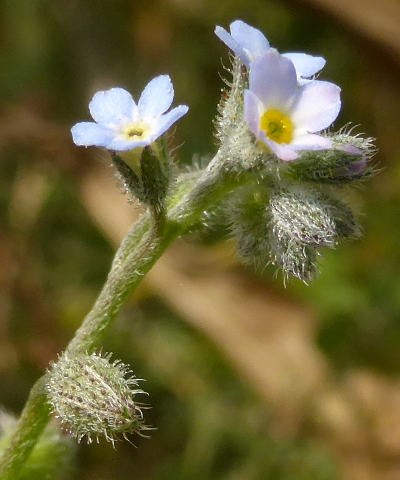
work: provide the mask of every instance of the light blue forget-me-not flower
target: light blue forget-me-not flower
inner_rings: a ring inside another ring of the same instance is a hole
[[[80,122],[73,126],[71,130],[74,143],[79,146],[93,146],[104,147],[109,150],[116,151],[125,151],[149,145],[162,135],[178,120],[187,113],[188,109],[187,105],[180,105],[167,112],[173,102],[174,92],[172,83],[169,75],[160,75],[151,80],[143,90],[137,105],[129,92],[122,88],[114,88],[96,93],[89,104],[89,110],[95,122]]]
[[[230,33],[220,26],[216,26],[215,33],[235,54],[245,65],[250,70],[253,62],[271,48],[269,42],[263,33],[259,30],[249,25],[241,20],[236,20],[230,24]],[[295,67],[299,84],[308,83],[308,79],[320,71],[324,66],[326,62],[323,57],[309,55],[304,53],[286,53],[282,55],[291,60]]]
[[[255,60],[249,75],[249,88],[244,91],[244,117],[251,132],[272,152],[280,159],[286,161],[296,160],[299,151],[308,150],[325,150],[331,148],[332,144],[330,139],[317,133],[329,127],[337,117],[341,107],[340,88],[333,83],[315,80],[302,86],[298,86],[296,73],[293,63],[275,50],[271,48]]]

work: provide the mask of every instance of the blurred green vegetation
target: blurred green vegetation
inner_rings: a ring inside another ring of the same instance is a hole
[[[74,469],[74,457],[77,448],[72,439],[68,438],[60,432],[57,426],[53,425],[48,425],[40,439],[34,448],[27,462],[25,463],[19,476],[20,480],[51,480],[56,478],[60,480],[66,480],[72,476]],[[0,453],[4,450],[13,431],[16,421],[14,417],[0,410],[0,433],[1,437],[0,446]]]
[[[99,1],[1,0],[0,110],[0,255],[1,261],[0,348],[1,404],[17,415],[24,403],[30,386],[67,342],[91,305],[106,276],[114,248],[85,207],[79,188],[80,179],[103,161],[100,155],[72,147],[68,128],[77,121],[89,119],[87,103],[96,90],[123,85],[137,97],[148,80],[161,73],[170,73],[175,87],[175,104],[188,103],[191,113],[178,124],[176,138],[181,163],[191,163],[193,153],[208,155],[215,151],[212,120],[223,84],[218,74],[229,61],[226,49],[213,34],[215,23],[225,26],[238,17],[262,29],[280,51],[304,51],[325,56],[328,63],[321,76],[343,86],[343,108],[338,127],[351,120],[369,135],[378,137],[378,164],[383,173],[355,192],[343,192],[358,209],[366,233],[362,239],[327,253],[320,261],[321,276],[309,287],[292,281],[286,290],[271,268],[262,273],[242,270],[244,276],[278,294],[286,301],[307,307],[317,319],[314,339],[335,378],[362,367],[396,382],[400,371],[400,175],[398,131],[400,126],[399,64],[379,43],[379,39],[362,37],[353,28],[297,1],[258,0],[186,0],[105,0]],[[274,420],[274,410],[226,356],[223,349],[194,327],[154,292],[145,291],[134,305],[130,304],[106,339],[105,349],[132,366],[137,375],[148,380],[144,387],[150,394],[149,423],[157,427],[150,440],[135,439],[138,449],[122,443],[115,452],[109,445],[81,446],[76,461],[78,479],[216,479],[331,480],[341,478],[342,451],[335,443],[318,435],[305,419],[294,433],[280,432]],[[398,467],[398,460],[388,454],[386,461]]]

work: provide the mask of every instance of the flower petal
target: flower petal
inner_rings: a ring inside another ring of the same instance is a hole
[[[320,135],[310,134],[304,134],[295,137],[290,144],[294,150],[323,150],[328,149],[332,147],[332,141],[329,139]]]
[[[252,61],[269,49],[270,45],[264,34],[259,30],[240,20],[236,20],[230,24],[230,29],[233,39],[247,52],[250,59]]]
[[[271,48],[254,62],[250,71],[249,80],[250,89],[261,101],[265,108],[269,108],[288,109],[297,88],[297,77],[295,69],[291,61],[280,55],[276,50]]]
[[[289,145],[285,144],[279,144],[268,138],[265,134],[265,132],[261,131],[260,134],[261,139],[270,150],[280,159],[284,161],[292,161],[298,158],[298,154]]]
[[[170,77],[167,75],[159,75],[150,81],[146,86],[142,93],[138,103],[139,114],[145,119],[150,119],[158,116],[165,112],[171,105],[174,97],[174,89]]]
[[[248,55],[237,41],[223,28],[217,25],[214,31],[218,38],[234,52],[237,57],[239,57],[242,62],[249,68],[250,66],[250,59]]]
[[[244,95],[244,117],[248,125],[250,130],[255,136],[259,137],[260,127],[260,120],[262,113],[263,108],[262,104],[258,98],[253,92],[249,90],[245,90]]]
[[[299,131],[299,134],[308,132],[312,133],[320,131],[330,126],[337,117],[341,107],[340,92],[340,88],[334,84],[329,82],[315,80],[299,88],[296,100],[293,105],[291,115],[292,120]]]
[[[89,104],[89,109],[93,119],[101,125],[107,126],[118,125],[132,119],[137,109],[136,105],[130,93],[122,88],[112,88],[105,91],[100,91],[95,94]]]
[[[176,107],[167,113],[161,116],[154,131],[152,135],[152,141],[156,140],[159,137],[167,130],[177,121],[184,115],[188,112],[189,108],[185,105],[181,105]]]
[[[139,141],[131,140],[127,140],[116,137],[107,145],[107,149],[109,150],[120,151],[127,151],[132,150],[136,148],[146,146],[151,144],[152,142],[151,138],[147,138]]]
[[[81,122],[74,125],[71,130],[73,141],[77,146],[93,146],[106,147],[111,141],[115,133],[105,127],[93,122]]]
[[[314,75],[318,72],[325,66],[326,62],[323,57],[309,55],[304,53],[291,53],[289,52],[282,55],[290,60],[291,60],[295,67],[297,74],[301,77],[308,78]]]

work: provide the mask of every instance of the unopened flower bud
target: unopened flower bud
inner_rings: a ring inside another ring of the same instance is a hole
[[[342,177],[352,179],[356,178],[360,178],[366,170],[367,166],[367,162],[365,158],[360,159],[362,160],[355,161],[344,167],[337,169],[336,174],[337,177]]]
[[[103,355],[94,353],[90,355],[81,354],[71,357],[66,354],[62,355],[57,361],[51,364],[47,386],[48,397],[53,411],[67,431],[79,441],[85,436],[89,444],[94,438],[98,442],[101,435],[113,443],[122,436],[127,439],[126,434],[139,433],[149,428],[145,426],[142,412],[143,404],[137,403],[135,395],[144,393],[138,386],[138,381],[132,374],[129,368],[120,361],[110,361],[111,354]]]
[[[281,269],[285,279],[292,275],[307,284],[313,279],[317,271],[317,250],[314,246],[305,245],[300,242],[295,240],[288,235],[277,236],[276,232],[271,229],[269,238],[270,244],[270,253],[271,263]]]
[[[216,129],[216,136],[220,144],[218,158],[221,165],[230,170],[239,172],[259,166],[261,161],[266,155],[257,147],[257,143],[248,128],[248,126],[243,116],[243,94],[248,82],[246,74],[243,69],[240,61],[236,58],[230,71],[232,75],[232,81],[225,80],[226,86],[222,93],[221,101],[218,107],[218,115],[215,123]]]
[[[315,259],[319,249],[323,247],[334,248],[340,239],[360,236],[360,228],[353,215],[351,209],[338,200],[321,191],[292,186],[274,191],[270,198],[271,224],[271,233],[270,238],[272,263],[279,265],[286,274],[291,274],[306,282],[311,279],[316,271]]]
[[[251,265],[262,270],[269,262],[270,245],[269,244],[270,214],[268,206],[268,197],[267,192],[259,192],[255,193],[250,189],[234,197],[226,208],[226,212],[229,219],[230,228],[236,241],[238,253],[245,264]]]

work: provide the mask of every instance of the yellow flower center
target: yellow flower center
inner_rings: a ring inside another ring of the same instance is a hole
[[[260,125],[261,130],[265,131],[266,136],[277,143],[291,143],[293,136],[293,125],[289,117],[277,110],[272,109],[268,110],[262,115]]]
[[[146,134],[148,130],[148,126],[144,124],[132,124],[125,126],[123,130],[122,131],[122,135],[128,140],[139,140],[143,138]]]

